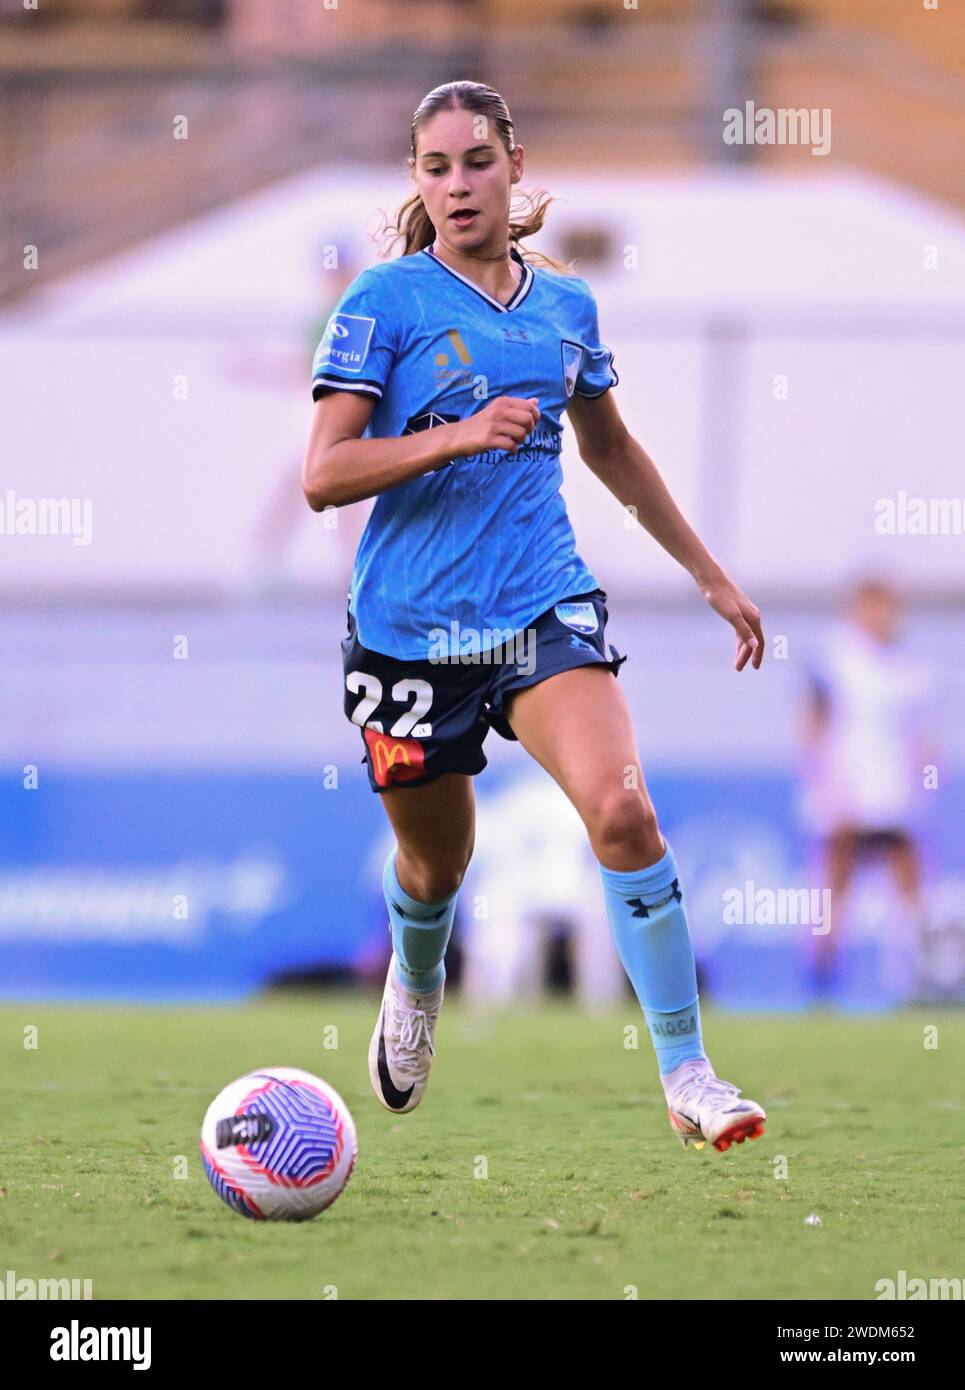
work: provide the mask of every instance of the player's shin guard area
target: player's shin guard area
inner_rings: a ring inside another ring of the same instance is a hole
[[[688,923],[676,862],[670,844],[665,841],[664,855],[655,863],[639,871],[621,872],[599,866],[614,943],[643,1011],[662,1075],[689,1061],[707,1061],[702,1047],[695,964]]]

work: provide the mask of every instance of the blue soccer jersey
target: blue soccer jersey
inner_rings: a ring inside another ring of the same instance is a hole
[[[457,634],[461,650],[488,651],[566,596],[600,587],[579,556],[561,493],[562,417],[571,396],[596,397],[618,382],[610,350],[600,343],[595,299],[585,280],[532,266],[511,248],[523,276],[513,298],[503,305],[440,260],[432,247],[364,270],[345,291],[326,328],[313,363],[313,397],[330,388],[368,393],[377,399],[365,437],[394,437],[470,417],[497,396],[536,397],[541,414],[536,428],[514,454],[500,450],[459,458],[379,494],[356,554],[349,601],[363,646],[402,659],[424,659],[440,653],[439,633]]]

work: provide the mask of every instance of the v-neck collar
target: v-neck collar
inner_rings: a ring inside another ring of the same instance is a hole
[[[510,247],[509,254],[522,268],[522,275],[519,283],[510,300],[504,304],[488,294],[472,281],[445,263],[434,253],[435,241],[422,249],[422,253],[428,256],[435,264],[471,289],[497,311],[504,313],[509,312],[518,307],[528,295],[535,278],[532,266],[524,260],[515,246]]]

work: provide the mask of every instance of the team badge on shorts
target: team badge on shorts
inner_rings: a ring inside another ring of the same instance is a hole
[[[564,382],[567,398],[572,397],[575,389],[584,354],[583,346],[563,339],[561,345],[562,362]]]
[[[589,634],[598,631],[599,623],[596,611],[591,602],[562,602],[555,605],[554,611],[562,623],[578,632]]]

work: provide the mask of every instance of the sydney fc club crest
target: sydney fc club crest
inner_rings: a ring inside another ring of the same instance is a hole
[[[580,633],[591,634],[598,630],[599,624],[596,610],[591,602],[582,601],[580,602],[563,602],[555,604],[555,613],[561,622]]]
[[[582,363],[584,352],[583,346],[566,340],[561,340],[561,347],[563,374],[567,400],[573,395]]]

